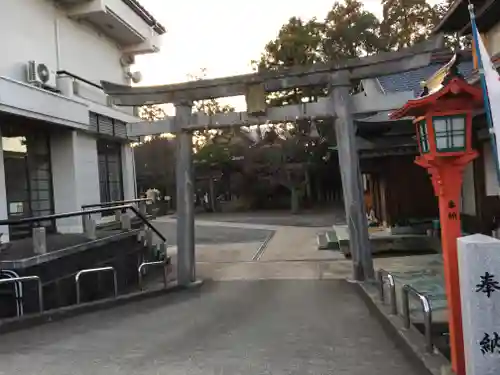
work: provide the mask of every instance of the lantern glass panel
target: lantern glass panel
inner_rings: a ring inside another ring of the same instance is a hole
[[[429,144],[429,139],[426,124],[426,120],[421,120],[418,125],[419,141],[421,147],[421,151],[422,153],[426,153],[430,151]]]
[[[465,140],[466,136],[465,129],[465,116],[444,116],[442,117],[433,117],[433,123],[435,135],[436,146],[437,152],[446,152],[465,151]]]

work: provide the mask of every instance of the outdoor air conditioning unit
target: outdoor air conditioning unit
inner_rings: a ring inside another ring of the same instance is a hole
[[[55,89],[57,85],[56,80],[56,74],[53,70],[52,72],[47,65],[43,63],[38,63],[34,61],[29,61],[27,64],[27,83],[40,87],[46,88]]]

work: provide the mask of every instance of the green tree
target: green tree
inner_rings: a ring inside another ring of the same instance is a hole
[[[167,116],[166,115],[162,107],[158,105],[145,105],[139,108],[139,117],[147,121],[155,121],[163,119]]]
[[[259,60],[254,62],[256,70],[273,70],[283,67],[310,65],[319,62],[336,61],[378,52],[382,46],[379,36],[379,29],[380,23],[374,14],[365,10],[362,3],[357,0],[348,0],[344,2],[336,1],[322,22],[314,18],[306,22],[299,18],[293,17],[280,29],[275,39],[267,43]],[[284,92],[272,93],[268,96],[269,105],[276,106],[300,103],[306,101],[315,101],[319,97],[326,95],[326,87],[311,87],[289,90]]]
[[[345,0],[345,2],[335,2],[325,18],[324,27],[324,36],[321,42],[325,56],[326,61],[336,61],[345,59],[358,57],[379,52],[383,46],[380,39],[380,22],[374,14],[364,9],[363,3],[357,0]]]
[[[402,48],[410,47],[416,43],[423,41],[428,37],[439,20],[438,8],[432,6],[425,0],[382,0],[383,14],[383,19],[380,26],[381,38],[384,44],[384,48],[388,50],[398,50]]]

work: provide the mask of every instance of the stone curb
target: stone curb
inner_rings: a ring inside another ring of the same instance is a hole
[[[81,315],[124,305],[131,302],[135,302],[171,293],[195,289],[200,287],[204,284],[203,280],[198,280],[186,286],[182,286],[175,284],[167,288],[160,288],[121,295],[116,298],[109,298],[77,305],[73,305],[46,311],[40,314],[32,314],[24,316],[21,318],[11,318],[0,321],[0,334],[12,332],[44,324],[62,320]]]
[[[366,305],[371,314],[379,321],[383,329],[402,351],[407,358],[419,369],[424,373],[430,375],[438,375],[453,374],[450,369],[450,361],[436,350],[431,354],[426,351],[423,335],[413,326],[408,329],[404,328],[402,320],[400,316],[392,315],[389,314],[389,308],[378,301],[378,292],[373,285],[358,283],[354,283],[356,290]]]

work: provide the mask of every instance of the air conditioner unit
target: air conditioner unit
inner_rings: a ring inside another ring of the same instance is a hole
[[[38,63],[34,61],[29,61],[27,64],[27,83],[40,87],[46,87],[50,88],[55,89],[57,85],[56,80],[56,72],[50,69],[46,64],[42,63]]]

